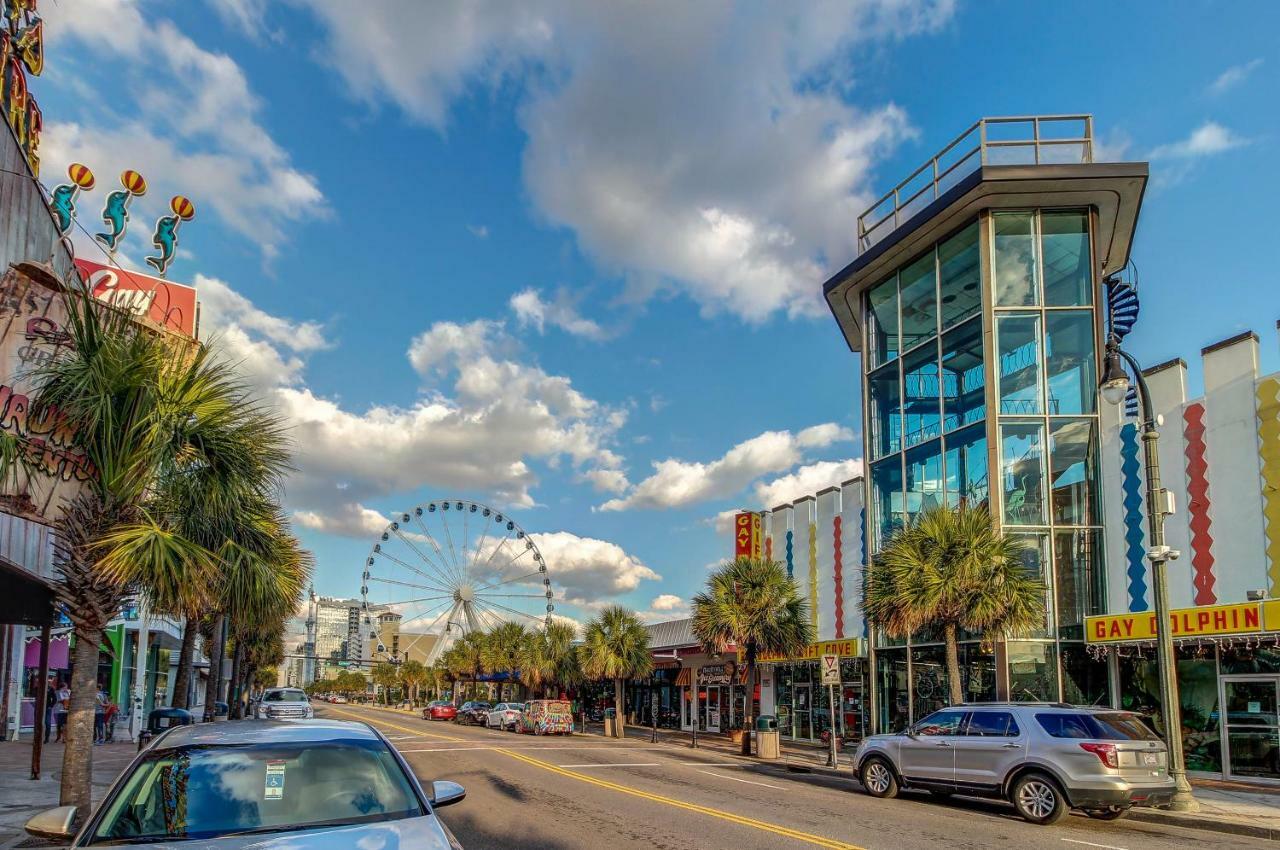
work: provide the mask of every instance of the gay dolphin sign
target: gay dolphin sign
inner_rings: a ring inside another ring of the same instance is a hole
[[[95,297],[147,317],[156,324],[192,338],[197,336],[197,298],[195,288],[149,275],[105,265],[76,257],[75,263]]]

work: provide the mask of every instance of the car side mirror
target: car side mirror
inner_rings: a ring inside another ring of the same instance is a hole
[[[29,819],[24,826],[25,831],[33,837],[49,839],[70,839],[74,837],[76,832],[74,825],[77,810],[77,806],[61,806],[43,811]]]
[[[466,794],[464,787],[457,783],[449,781],[438,780],[432,782],[430,802],[433,808],[449,805],[462,801]]]
[[[902,733],[913,740],[919,737],[916,732],[914,727],[909,726],[904,729]]]

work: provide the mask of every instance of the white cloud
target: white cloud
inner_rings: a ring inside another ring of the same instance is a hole
[[[531,327],[544,334],[546,325],[551,325],[571,335],[598,341],[606,339],[609,335],[597,322],[582,317],[564,292],[553,303],[543,299],[540,291],[532,288],[526,288],[511,297],[509,304],[521,326]]]
[[[647,623],[655,623],[686,618],[691,615],[690,603],[681,597],[673,594],[660,594],[652,600],[647,610],[643,610],[636,612],[641,621]]]
[[[474,236],[481,239],[485,239],[489,236],[490,232],[488,227],[484,225],[468,225],[467,230]]]
[[[52,63],[60,51],[88,53],[92,68],[111,68],[110,83],[123,94],[110,100],[112,109],[134,108],[98,121],[48,121],[42,139],[42,160],[51,173],[61,172],[71,161],[86,162],[103,178],[127,168],[141,169],[152,190],[134,206],[134,218],[144,222],[155,217],[173,192],[190,196],[197,206],[197,216],[213,212],[230,228],[258,246],[267,260],[279,253],[287,224],[328,213],[326,203],[314,177],[298,169],[258,119],[264,107],[249,85],[247,75],[231,57],[204,49],[169,21],[144,15],[132,0],[82,0],[76,3],[43,7]],[[130,237],[137,245],[149,246],[149,229],[136,223]],[[83,88],[107,82],[105,76],[67,83]]]
[[[567,531],[529,534],[548,567],[548,575],[559,600],[590,610],[612,601],[614,597],[634,591],[645,581],[659,581],[662,577],[636,557],[612,542],[578,535]],[[509,579],[518,574],[527,562],[523,561],[499,571],[495,579]],[[540,578],[534,577],[529,581],[540,588]]]
[[[550,222],[571,228],[584,252],[627,277],[632,298],[645,298],[665,289],[685,293],[709,312],[726,311],[755,322],[779,312],[807,316],[824,312],[817,286],[827,269],[845,263],[855,252],[854,218],[872,198],[872,168],[911,131],[904,112],[890,101],[855,108],[845,94],[856,80],[853,63],[880,42],[938,28],[952,14],[951,0],[893,0],[814,6],[695,3],[665,6],[659,15],[650,6],[557,0],[526,3],[424,4],[401,0],[365,0],[357,17],[327,0],[302,0],[325,26],[329,42],[323,50],[357,96],[372,104],[392,103],[414,119],[443,130],[452,103],[477,88],[512,87],[523,100],[517,115],[529,140],[523,158],[524,181],[535,206]]]
[[[793,472],[770,481],[757,483],[754,492],[758,510],[765,510],[791,502],[803,496],[816,494],[820,490],[840,484],[863,474],[863,462],[861,458],[836,461],[821,461],[800,467]]]
[[[1158,146],[1149,153],[1150,159],[1194,159],[1221,153],[1247,144],[1248,140],[1242,138],[1216,122],[1206,121],[1194,130],[1186,139]]]
[[[1210,95],[1220,95],[1242,83],[1254,72],[1264,64],[1263,58],[1254,58],[1248,62],[1230,67],[1223,71],[1207,88]]]
[[[333,512],[326,514],[309,510],[298,510],[293,513],[294,521],[300,526],[315,531],[360,539],[371,539],[385,530],[390,520],[379,512],[355,503],[346,503]]]
[[[655,509],[682,507],[706,500],[730,496],[740,491],[759,476],[788,470],[803,460],[803,449],[824,447],[833,443],[852,439],[851,431],[833,423],[825,423],[793,434],[789,431],[769,431],[735,445],[720,458],[708,463],[685,461],[671,458],[653,463],[654,473],[639,483],[624,497],[607,501],[598,509],[612,511],[640,508]]]
[[[685,607],[687,603],[680,597],[672,594],[661,594],[652,601],[650,607],[659,611],[669,611],[678,610]]]

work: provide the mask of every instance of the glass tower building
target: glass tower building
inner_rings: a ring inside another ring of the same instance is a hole
[[[1106,611],[1097,377],[1103,344],[1104,277],[1125,267],[1147,179],[1146,163],[1094,163],[1090,116],[982,119],[858,218],[859,257],[824,284],[824,295],[862,369],[868,558],[872,559],[891,533],[923,510],[939,505],[987,508],[1005,532],[1025,540],[1024,564],[1048,586],[1045,622],[1018,640],[989,643],[974,634],[962,642],[961,661],[965,700],[1037,700],[1108,704],[1115,689],[1106,662],[1084,651],[1084,617]],[[900,641],[872,634],[872,720],[879,730],[900,728],[947,702],[942,636],[922,633]]]

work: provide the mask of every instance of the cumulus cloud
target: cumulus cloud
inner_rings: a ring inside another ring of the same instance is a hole
[[[656,15],[652,6],[556,0],[526,3],[424,4],[400,0],[365,0],[357,17],[327,0],[298,0],[312,9],[328,36],[324,50],[355,96],[373,105],[392,103],[412,118],[442,130],[448,123],[451,104],[477,89],[511,86],[523,100],[517,115],[529,140],[522,159],[525,184],[536,207],[549,221],[572,229],[583,251],[627,277],[630,297],[641,299],[665,290],[687,294],[707,312],[725,311],[758,322],[773,314],[818,315],[823,309],[816,285],[830,267],[842,265],[855,253],[853,220],[874,195],[871,184],[873,166],[912,132],[905,113],[890,101],[855,107],[847,96],[857,58],[880,42],[934,29],[950,18],[951,0],[877,0],[856,4],[743,6],[725,3],[670,4]]]
[[[262,103],[251,88],[244,70],[228,55],[204,49],[171,22],[143,14],[133,0],[81,0],[77,3],[43,6],[51,56],[63,50],[88,53],[95,68],[111,67],[111,85],[124,87],[133,96],[113,99],[113,108],[133,106],[134,112],[113,113],[108,117],[86,121],[48,121],[40,150],[46,167],[57,173],[72,161],[90,162],[100,176],[116,174],[125,168],[145,166],[144,174],[155,191],[138,200],[133,213],[144,221],[157,213],[173,190],[192,196],[202,211],[213,211],[229,228],[257,245],[268,260],[279,252],[288,223],[328,213],[325,199],[314,177],[300,170],[260,122]],[[91,96],[99,78],[69,80]],[[132,241],[143,245],[145,227],[135,227]]]
[[[614,597],[634,591],[645,581],[659,581],[662,577],[636,557],[614,543],[565,531],[529,534],[549,569],[549,576],[558,601],[592,611],[612,601]],[[503,557],[491,559],[496,565],[490,581],[510,581],[524,577],[524,583],[532,587],[541,587],[541,576],[524,576],[529,570],[527,560],[518,560],[509,565],[503,564]],[[489,563],[482,550],[478,557],[483,562]],[[497,548],[492,541],[486,548]]]
[[[596,322],[581,316],[566,294],[562,293],[555,301],[546,301],[538,289],[528,288],[510,297],[509,304],[521,326],[535,328],[539,334],[544,333],[547,325],[557,328],[571,335],[597,341],[605,340],[609,334]]]
[[[660,594],[653,599],[646,610],[636,611],[637,615],[642,622],[649,623],[654,623],[682,619],[691,615],[690,603],[682,597],[672,594]]]
[[[345,503],[335,510],[325,514],[310,510],[298,510],[293,513],[293,519],[301,527],[320,532],[361,539],[369,539],[383,532],[390,520],[379,512],[355,503]]]
[[[1220,153],[1248,144],[1247,140],[1240,137],[1227,128],[1213,121],[1207,121],[1191,132],[1187,138],[1179,141],[1158,146],[1149,153],[1150,159],[1195,159]]]
[[[1209,95],[1220,95],[1239,85],[1264,64],[1263,58],[1255,58],[1245,63],[1232,66],[1224,70],[1207,88]]]
[[[779,505],[790,503],[803,496],[816,494],[819,490],[838,485],[863,474],[863,460],[858,458],[836,461],[822,461],[802,466],[791,473],[767,482],[758,482],[754,489],[757,509],[766,510]]]
[[[688,461],[671,458],[653,463],[654,473],[637,484],[626,496],[610,500],[600,506],[600,510],[659,509],[683,507],[710,499],[727,497],[739,492],[759,476],[787,470],[802,461],[804,449],[825,447],[833,443],[852,439],[851,431],[832,422],[803,429],[798,435],[788,431],[768,431],[732,447],[721,457],[708,463]]]

